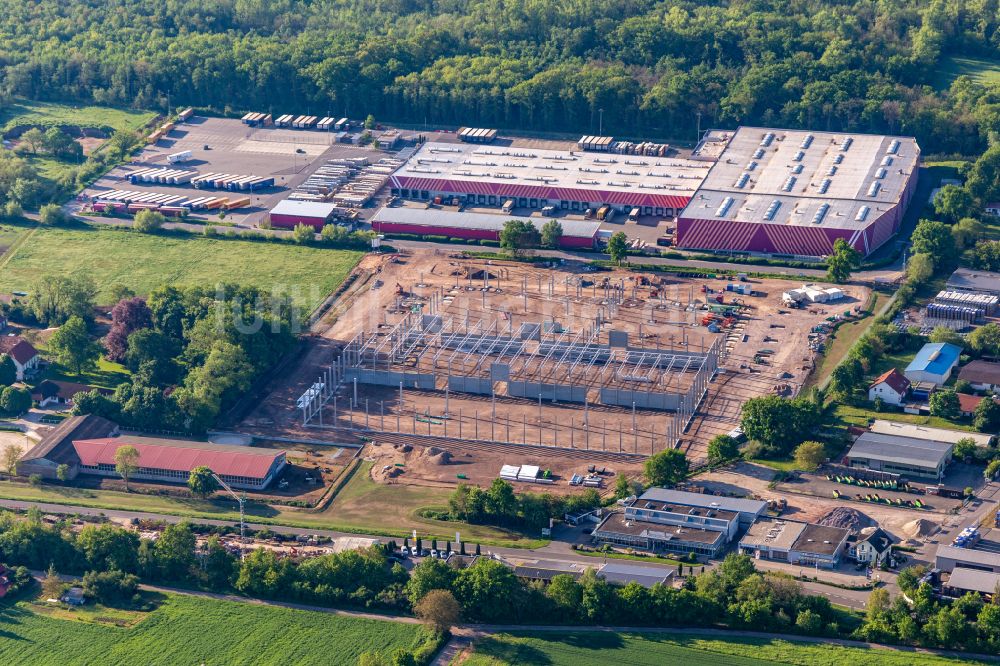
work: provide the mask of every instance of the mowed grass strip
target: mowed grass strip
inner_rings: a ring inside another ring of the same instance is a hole
[[[363,255],[360,251],[298,246],[289,244],[207,238],[148,235],[118,230],[79,228],[40,228],[29,241],[18,247],[0,272],[0,292],[29,291],[44,277],[72,275],[90,277],[100,289],[98,301],[107,304],[113,285],[125,285],[143,296],[159,285],[196,286],[214,286],[223,282],[262,288],[268,293],[292,296],[296,304],[308,312],[341,284]]]
[[[700,666],[759,666],[775,664],[810,666],[907,666],[918,663],[924,666],[939,666],[980,662],[884,649],[867,649],[827,644],[800,643],[781,639],[746,638],[737,637],[707,638],[678,632],[648,633],[576,632],[557,633],[500,634],[482,639],[476,645],[474,654],[462,663],[466,666],[536,665],[555,666],[606,666],[610,664],[627,664],[639,666],[661,666],[665,664],[696,664]]]
[[[153,112],[121,109],[97,106],[76,106],[54,103],[25,100],[16,100],[3,106],[0,112],[0,123],[4,132],[20,126],[35,126],[43,128],[54,126],[73,126],[85,128],[124,130],[137,130],[150,122],[157,114]]]
[[[132,627],[126,628],[46,616],[33,612],[27,603],[0,608],[0,663],[7,665],[56,665],[83,664],[156,665],[196,664],[232,666],[246,664],[356,664],[361,652],[373,650],[388,654],[399,648],[410,649],[420,629],[418,625],[341,616],[317,611],[307,611],[178,595],[166,595],[162,605]]]

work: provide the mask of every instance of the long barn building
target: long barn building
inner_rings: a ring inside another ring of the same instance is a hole
[[[678,216],[676,242],[678,248],[807,256],[829,255],[837,239],[843,239],[866,257],[897,232],[916,185],[920,151],[914,138],[742,127],[732,132],[712,131],[695,152],[710,151],[718,156],[699,188]]]

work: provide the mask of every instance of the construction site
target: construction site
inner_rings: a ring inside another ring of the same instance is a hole
[[[816,351],[810,348],[810,331],[830,317],[826,306],[800,310],[786,319],[780,294],[796,284],[781,280],[712,279],[611,270],[599,271],[583,264],[545,265],[472,259],[459,254],[440,252],[369,257],[360,277],[319,325],[320,344],[272,395],[292,404],[267,399],[245,425],[265,423],[317,437],[322,430],[350,431],[382,441],[470,444],[531,446],[534,454],[581,457],[644,456],[668,448],[681,447],[696,464],[710,439],[736,428],[741,404],[753,395],[796,393],[812,367]],[[863,304],[867,290],[850,286],[837,310]]]

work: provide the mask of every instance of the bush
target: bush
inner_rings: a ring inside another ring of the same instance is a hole
[[[438,235],[424,235],[422,240],[429,242],[439,242],[444,243],[449,241],[448,236]]]
[[[50,203],[42,206],[39,212],[39,220],[42,225],[51,226],[58,226],[66,223],[68,217],[59,204]]]
[[[83,578],[83,589],[86,596],[106,605],[113,605],[132,600],[137,593],[139,580],[137,576],[124,573],[118,570],[92,571],[86,573]]]
[[[151,233],[157,231],[162,227],[166,220],[163,214],[156,211],[146,209],[138,211],[135,215],[133,223],[133,229],[142,233]]]

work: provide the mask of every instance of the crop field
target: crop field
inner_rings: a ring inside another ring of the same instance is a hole
[[[98,106],[77,106],[25,100],[18,100],[0,107],[0,131],[6,132],[21,126],[36,126],[42,128],[54,126],[73,126],[83,128],[110,130],[138,130],[156,117],[155,112],[118,109]]]
[[[30,291],[37,281],[48,276],[82,275],[90,277],[102,289],[97,299],[107,298],[113,285],[124,285],[143,295],[162,284],[211,286],[225,282],[262,288],[269,293],[292,296],[295,303],[307,313],[340,285],[362,256],[363,252],[237,240],[149,235],[81,226],[76,228],[40,228],[11,254],[0,274],[0,292]]]
[[[558,666],[603,666],[609,664],[625,664],[657,666],[668,663],[707,666],[753,666],[773,664],[787,664],[807,666],[907,666],[917,663],[926,666],[978,663],[967,660],[951,659],[922,653],[917,659],[912,652],[846,647],[823,643],[816,644],[795,642],[779,639],[745,638],[706,638],[678,633],[569,632],[557,634],[527,633],[514,635],[501,634],[483,639],[476,644],[474,654],[463,662],[466,666],[499,666],[508,664]]]
[[[361,652],[375,650],[387,655],[400,648],[410,648],[420,632],[419,625],[347,617],[315,611],[307,611],[167,594],[163,604],[132,626],[125,628],[95,623],[91,618],[67,619],[35,613],[27,602],[0,608],[3,633],[0,639],[0,663],[41,665],[96,664],[203,664],[207,665],[266,664],[355,664]]]
[[[948,88],[954,80],[963,75],[971,77],[975,82],[984,85],[1000,82],[1000,61],[990,59],[965,56],[957,56],[953,55],[942,59],[935,73],[936,84],[939,89]]]

